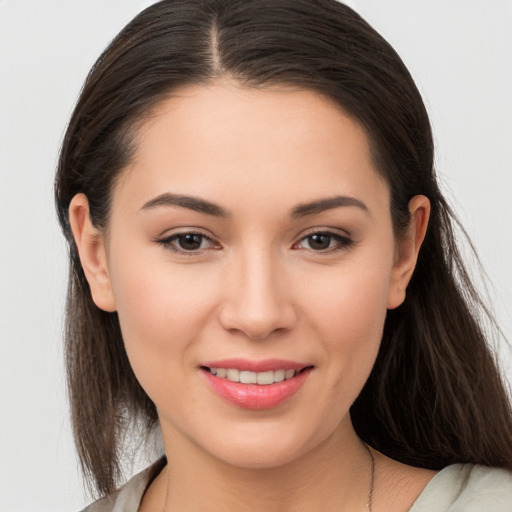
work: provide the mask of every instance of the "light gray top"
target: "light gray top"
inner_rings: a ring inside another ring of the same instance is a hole
[[[414,503],[408,512],[512,512],[512,472],[501,469],[469,464],[456,464],[447,467],[438,473],[429,483]]]
[[[456,464],[447,467],[440,471],[429,483],[414,503],[408,512],[512,512],[512,472],[504,470],[469,464]],[[135,476],[117,492],[113,495],[98,501],[86,508],[81,512],[137,512],[152,473],[151,467]]]

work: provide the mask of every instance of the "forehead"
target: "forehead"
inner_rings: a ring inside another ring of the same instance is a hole
[[[298,202],[316,195],[322,197],[331,194],[355,195],[364,189],[371,194],[379,191],[387,197],[387,187],[373,166],[368,138],[363,128],[332,101],[312,91],[279,87],[260,89],[244,87],[231,82],[221,82],[206,86],[186,86],[159,104],[149,119],[140,127],[136,141],[135,157],[119,182],[120,189],[126,184],[134,201],[141,204],[157,193],[172,192],[213,197],[218,201],[232,201],[243,192],[248,196],[285,201],[287,197]]]

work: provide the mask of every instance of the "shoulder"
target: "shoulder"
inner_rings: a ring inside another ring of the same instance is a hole
[[[455,464],[445,468],[432,479],[411,507],[410,512],[481,512],[491,510],[495,512],[510,512],[512,500],[512,472],[502,469],[470,464]]]
[[[157,475],[165,464],[165,458],[162,458],[147,468],[130,479],[127,483],[114,493],[98,500],[81,511],[82,512],[137,512],[139,508],[141,501],[147,488],[156,475]]]

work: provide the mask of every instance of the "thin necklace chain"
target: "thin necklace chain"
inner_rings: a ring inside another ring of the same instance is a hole
[[[374,488],[375,466],[375,460],[374,456],[372,452],[366,443],[363,443],[370,457],[371,461],[371,467],[370,480],[368,494],[367,502],[365,508],[369,511],[367,512],[372,512],[372,504]]]
[[[369,486],[367,501],[365,507],[368,512],[372,512],[372,504],[374,488],[375,466],[375,459],[373,453],[364,441],[363,444],[367,451],[370,457],[371,463],[370,481]],[[167,502],[169,491],[169,483],[167,483],[166,495],[164,505],[163,512],[167,512],[165,507]]]

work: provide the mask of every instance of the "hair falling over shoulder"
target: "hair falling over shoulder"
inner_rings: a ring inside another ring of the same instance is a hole
[[[482,325],[492,319],[474,287],[460,255],[453,229],[459,225],[439,189],[435,173],[431,127],[422,99],[406,67],[391,46],[354,11],[335,0],[164,0],[144,10],[119,33],[95,64],[86,81],[65,134],[58,165],[55,189],[58,215],[70,249],[70,269],[66,319],[66,356],[74,435],[84,472],[100,496],[114,491],[121,476],[121,461],[128,430],[136,423],[146,434],[158,423],[155,407],[138,383],[127,358],[116,313],[106,313],[95,306],[69,229],[68,208],[73,195],[83,192],[89,200],[91,220],[99,229],[107,225],[111,190],[117,176],[132,158],[137,126],[159,102],[182,85],[205,84],[222,75],[254,88],[282,84],[313,90],[331,99],[364,127],[369,137],[375,166],[390,186],[392,216],[397,237],[403,234],[409,223],[408,202],[416,194],[428,196],[432,207],[429,229],[403,306],[388,312],[380,351],[370,378],[350,411],[354,425],[361,439],[390,457],[415,466],[438,469],[455,462],[469,462],[512,469],[512,412],[508,394]]]

